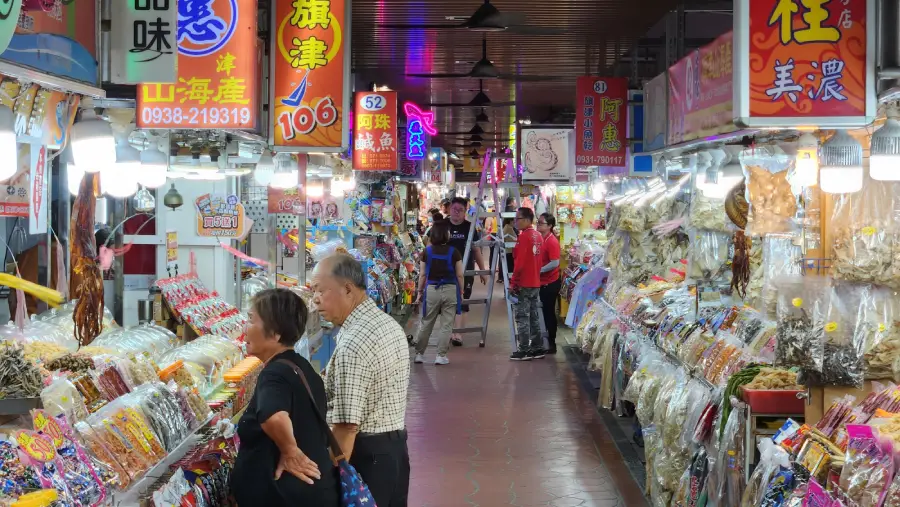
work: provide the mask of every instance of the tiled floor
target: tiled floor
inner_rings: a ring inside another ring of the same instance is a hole
[[[490,507],[506,505],[566,507],[570,506],[637,507],[647,505],[640,490],[623,464],[614,443],[566,364],[561,350],[557,357],[521,363],[507,361],[510,348],[503,300],[495,297],[487,348],[478,348],[476,335],[469,335],[465,347],[450,350],[451,365],[436,366],[431,363],[413,365],[407,422],[412,468],[409,506],[448,507],[473,506]],[[473,309],[469,324],[481,319],[481,311]],[[435,350],[432,345],[426,355],[432,361]]]

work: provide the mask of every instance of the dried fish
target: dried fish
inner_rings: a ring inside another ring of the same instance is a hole
[[[2,343],[0,347],[0,399],[11,399],[36,397],[40,395],[43,385],[43,379],[41,373],[35,365],[25,359],[24,351],[20,345],[9,343]]]

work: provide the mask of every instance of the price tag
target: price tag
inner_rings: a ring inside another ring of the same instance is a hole
[[[51,440],[56,448],[62,447],[64,439],[63,433],[58,423],[53,417],[49,416],[42,409],[35,412],[33,419],[33,425],[36,430]]]
[[[796,298],[792,299],[792,305],[797,308],[802,307],[803,303],[803,299],[798,297],[799,298]]]
[[[871,236],[875,234],[876,232],[876,228],[871,226],[867,226],[862,229],[862,234],[866,236]]]
[[[828,322],[824,327],[825,332],[830,333],[835,332],[838,328],[838,324],[835,322]]]
[[[55,458],[56,454],[51,442],[47,439],[29,430],[20,430],[13,435],[19,446],[30,456],[36,460],[42,462],[46,462]]]

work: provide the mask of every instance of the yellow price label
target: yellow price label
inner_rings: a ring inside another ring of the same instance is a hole
[[[793,298],[792,301],[792,305],[795,307],[801,307],[803,304],[803,299],[798,297],[799,298]]]
[[[835,332],[838,328],[838,324],[835,322],[830,322],[826,324],[824,328],[827,333]]]
[[[871,236],[875,234],[877,230],[876,231],[876,227],[869,226],[862,228],[861,233],[866,236]]]
[[[883,323],[879,323],[878,327],[878,331],[880,332],[884,332],[886,328],[885,324]]]

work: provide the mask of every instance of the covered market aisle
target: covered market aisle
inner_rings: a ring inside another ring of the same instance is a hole
[[[429,346],[426,364],[413,364],[407,416],[411,465],[410,506],[446,507],[473,506],[492,507],[504,505],[533,506],[633,507],[646,505],[643,495],[622,461],[622,457],[596,412],[595,404],[586,397],[560,351],[557,357],[519,363],[508,361],[509,346],[504,300],[494,297],[486,349],[479,349],[474,335],[468,336],[464,347],[451,349],[449,366],[436,366],[432,363],[435,352],[434,342]],[[470,320],[481,319],[481,311],[473,308]],[[484,287],[476,283],[475,293],[485,292]]]

